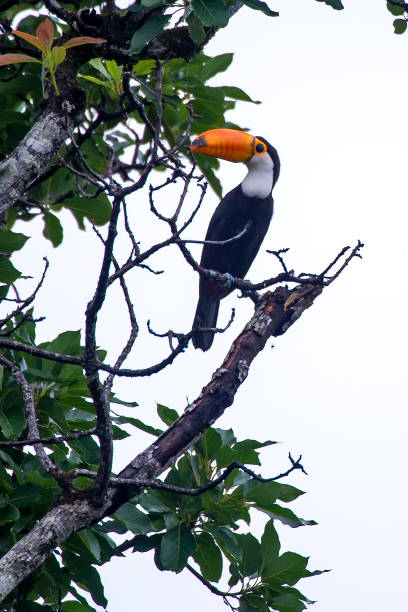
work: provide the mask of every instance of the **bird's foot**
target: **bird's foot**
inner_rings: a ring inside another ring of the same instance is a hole
[[[231,289],[234,283],[234,277],[229,273],[227,272],[223,274],[226,278],[226,280],[225,281],[221,283],[221,286],[226,289]]]

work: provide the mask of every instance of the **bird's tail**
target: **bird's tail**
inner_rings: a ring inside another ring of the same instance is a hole
[[[220,300],[212,295],[201,295],[198,302],[194,320],[193,327],[210,328],[216,327]],[[200,331],[198,330],[193,332],[192,340],[194,347],[206,351],[210,348],[213,342],[214,332],[210,331]]]

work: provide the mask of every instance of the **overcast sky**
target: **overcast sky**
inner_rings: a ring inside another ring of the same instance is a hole
[[[290,506],[303,518],[317,520],[319,526],[294,529],[280,527],[282,548],[310,556],[310,569],[333,569],[329,574],[305,580],[299,588],[316,601],[314,612],[348,612],[402,610],[406,596],[407,502],[406,484],[407,374],[407,265],[406,124],[408,36],[393,35],[392,19],[383,2],[350,1],[341,13],[313,0],[278,0],[270,7],[281,12],[275,20],[244,7],[206,49],[210,55],[234,51],[233,65],[213,83],[240,86],[263,105],[241,103],[229,118],[268,139],[279,151],[283,171],[274,192],[275,214],[264,248],[291,247],[287,263],[297,271],[320,272],[342,247],[361,239],[366,245],[362,260],[356,260],[290,331],[259,355],[233,405],[216,425],[234,429],[239,438],[274,439],[282,443],[264,451],[262,473],[270,477],[288,468],[287,453],[301,454],[309,475],[293,475],[289,482],[308,492]],[[149,554],[116,560],[102,570],[110,611],[161,610],[183,612],[226,611],[224,604],[189,575],[158,572]],[[82,328],[84,307],[95,287],[91,274],[97,265],[98,248],[91,237],[77,231],[67,215],[67,222],[73,229],[63,246],[54,251],[34,237],[20,256],[40,262],[39,252],[50,251],[52,266],[35,314],[49,316],[39,335],[47,340],[63,330]],[[142,404],[133,414],[155,423],[155,401],[166,404],[180,411],[199,394],[251,312],[251,305],[233,295],[222,303],[220,322],[228,320],[231,306],[238,308],[233,328],[215,340],[213,349],[205,354],[190,348],[170,369],[154,379],[117,382],[119,396]],[[197,279],[174,251],[157,256],[153,263],[167,272],[159,278],[141,270],[128,278],[142,327],[147,316],[159,332],[171,328],[185,332],[191,324],[197,299]],[[167,350],[164,342],[152,339],[142,330],[140,342],[126,365],[134,368],[154,362]],[[115,323],[120,307],[113,307],[102,315],[98,341],[101,346],[119,349],[126,332]],[[156,231],[149,220],[146,201],[139,194],[132,205],[143,245],[150,244]],[[116,458],[116,469],[120,469],[152,440],[136,435],[122,443]],[[268,277],[278,268],[263,248],[248,276],[254,282]],[[210,193],[189,236],[201,239],[218,198]],[[222,162],[221,178],[226,190],[241,181],[245,167]],[[77,305],[72,304],[72,286],[77,293]]]

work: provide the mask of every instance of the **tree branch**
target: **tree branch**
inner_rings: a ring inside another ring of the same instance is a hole
[[[79,90],[75,90],[70,97],[62,99],[49,105],[38,120],[20,143],[7,159],[0,163],[0,214],[4,212],[19,200],[35,179],[39,177],[61,146],[68,135],[68,131],[73,129],[76,122],[82,115],[84,108],[84,95],[78,95]]]
[[[290,289],[286,287],[277,287],[273,293],[267,292],[261,298],[253,316],[235,341],[221,366],[215,371],[210,382],[205,386],[200,395],[188,408],[182,416],[148,448],[137,457],[123,470],[118,474],[118,478],[146,481],[153,480],[197,440],[206,429],[214,423],[233,402],[236,392],[244,381],[254,358],[263,348],[270,337],[283,334],[304,311],[311,306],[314,300],[322,291],[323,287],[309,285],[306,294],[303,286]],[[123,487],[110,493],[111,503],[105,514],[111,514],[128,499],[134,495],[138,488],[133,486],[127,490]]]
[[[253,316],[236,339],[223,362],[213,375],[198,397],[175,423],[144,451],[137,456],[118,474],[118,478],[141,482],[154,480],[199,438],[233,402],[237,391],[246,378],[251,362],[263,348],[270,337],[283,334],[313,302],[323,290],[322,286],[309,285],[306,292],[304,285],[293,288],[279,287],[272,292],[266,292],[260,299]],[[87,500],[79,500],[58,506],[52,510],[4,556],[0,563],[0,598],[4,597],[48,557],[54,548],[60,544],[72,533],[111,514],[140,490],[140,485],[110,487],[103,505],[98,508]]]
[[[236,461],[232,462],[218,477],[199,487],[193,488],[188,488],[172,485],[155,480],[136,480],[127,478],[111,477],[109,482],[112,487],[118,487],[122,486],[129,487],[148,488],[165,491],[188,496],[199,496],[206,492],[215,488],[224,481],[233,470],[238,469],[248,474],[255,480],[262,483],[272,482],[285,477],[295,470],[299,469],[306,474],[306,472],[300,462],[301,456],[295,462],[289,452],[289,457],[292,464],[290,468],[277,476],[268,478],[261,477],[245,465]],[[83,476],[95,478],[97,474],[92,471],[84,469],[75,469],[72,477]]]
[[[22,440],[15,440],[0,441],[0,447],[20,447],[30,445],[30,446],[38,443],[45,444],[58,444],[62,442],[79,439],[84,437],[96,434],[96,427],[83,431],[80,431],[69,434],[57,436],[52,436],[44,438],[40,437]]]

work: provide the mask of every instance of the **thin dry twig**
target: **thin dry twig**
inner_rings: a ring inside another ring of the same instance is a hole
[[[78,439],[96,434],[96,427],[83,431],[80,431],[69,434],[54,436],[45,437],[41,438],[41,437],[13,441],[15,440],[0,441],[0,447],[14,447],[31,446],[37,444],[58,444],[60,443]]]
[[[49,262],[47,258],[43,257],[45,264],[43,272],[41,277],[33,293],[29,297],[24,300],[18,299],[21,305],[4,318],[0,323],[0,328],[4,326],[7,322],[18,315],[33,302],[45,279],[46,274],[49,266]]]
[[[126,486],[148,488],[166,491],[187,496],[199,496],[206,492],[215,488],[226,480],[229,474],[235,470],[239,470],[247,474],[256,481],[263,483],[269,483],[283,478],[287,476],[295,470],[301,470],[304,474],[308,474],[300,462],[302,457],[301,454],[297,460],[293,459],[289,452],[289,458],[292,466],[284,472],[276,476],[267,478],[262,477],[242,463],[235,461],[226,467],[218,477],[204,485],[194,488],[188,488],[172,485],[155,480],[143,480],[113,477],[110,478],[110,484],[115,487]],[[81,476],[96,477],[96,473],[92,471],[83,469],[78,469],[73,472],[74,477]]]

